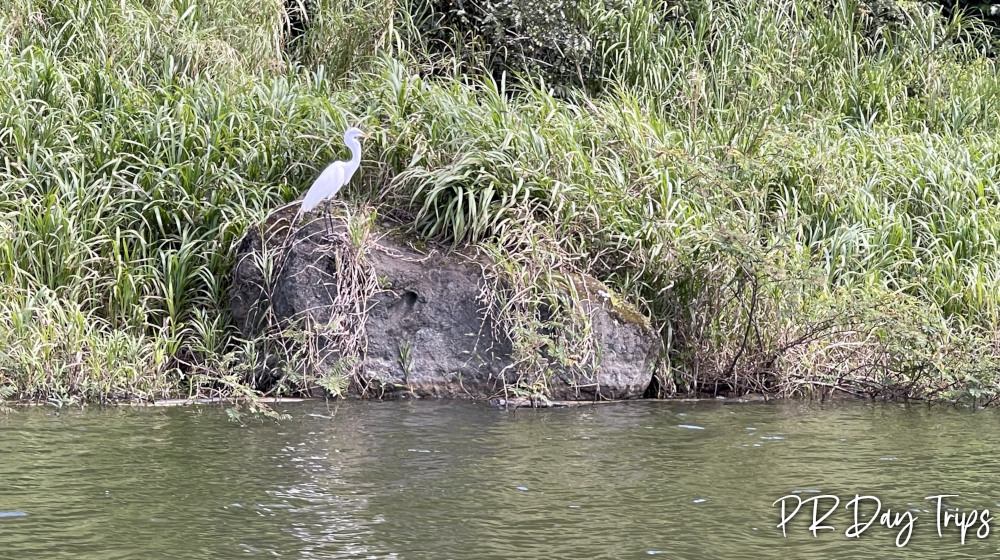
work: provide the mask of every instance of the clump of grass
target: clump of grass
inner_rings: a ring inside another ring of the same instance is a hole
[[[488,242],[481,243],[480,247],[490,263],[485,269],[487,281],[481,297],[497,339],[511,341],[513,365],[511,372],[503,379],[505,390],[527,391],[526,396],[545,394],[552,376],[562,373],[582,382],[593,378],[600,365],[599,347],[591,332],[591,321],[584,282],[575,263],[543,229],[520,238],[524,244],[518,247]]]
[[[63,401],[66,394],[94,400],[252,388],[264,357],[255,341],[241,341],[227,313],[234,244],[273,209],[297,198],[326,163],[341,156],[339,139],[345,126],[360,123],[376,137],[366,145],[360,180],[343,191],[355,206],[378,205],[380,216],[412,226],[417,235],[489,247],[525,281],[529,303],[550,300],[559,283],[546,281],[546,268],[595,275],[650,317],[668,348],[660,387],[686,392],[805,392],[838,389],[873,396],[990,401],[998,395],[997,360],[1000,201],[996,60],[981,55],[990,36],[980,23],[920,3],[896,3],[891,22],[874,21],[866,3],[759,0],[719,3],[654,0],[580,4],[581,30],[597,57],[585,90],[564,85],[555,95],[537,76],[494,75],[469,65],[458,44],[434,50],[419,32],[427,14],[411,3],[319,1],[302,37],[288,45],[284,2],[185,2],[0,0],[0,340],[17,341],[0,345],[0,386],[16,386],[19,397]],[[290,356],[307,356],[310,340],[281,336]],[[308,364],[295,358],[289,372],[309,376]],[[291,391],[319,381],[289,383]]]

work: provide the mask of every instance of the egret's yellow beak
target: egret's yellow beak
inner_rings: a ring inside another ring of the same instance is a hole
[[[362,137],[366,139],[372,139],[373,137],[369,134],[362,132]]]

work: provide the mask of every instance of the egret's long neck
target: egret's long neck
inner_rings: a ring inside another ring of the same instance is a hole
[[[344,139],[346,144],[352,152],[352,157],[349,163],[350,163],[351,168],[356,169],[360,164],[362,153],[362,148],[357,138],[352,137]]]

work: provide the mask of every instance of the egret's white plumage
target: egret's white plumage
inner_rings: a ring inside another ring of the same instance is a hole
[[[362,149],[357,137],[368,137],[361,130],[355,127],[351,127],[344,133],[344,142],[350,149],[353,157],[348,161],[337,161],[328,166],[309,189],[297,214],[301,215],[312,210],[324,201],[331,199],[343,186],[349,182],[360,166]]]

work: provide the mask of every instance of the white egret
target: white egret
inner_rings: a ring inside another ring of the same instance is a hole
[[[351,149],[352,157],[349,161],[337,161],[329,165],[320,175],[308,191],[300,206],[297,217],[301,217],[305,213],[312,210],[324,201],[328,203],[328,213],[330,212],[329,202],[341,188],[349,182],[360,166],[362,150],[358,137],[371,138],[357,127],[351,127],[344,133],[344,142]]]

